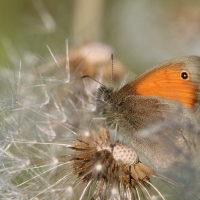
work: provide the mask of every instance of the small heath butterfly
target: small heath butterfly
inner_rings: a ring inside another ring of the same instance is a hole
[[[181,162],[186,160],[187,155],[194,152],[194,145],[192,146],[194,139],[194,134],[192,134],[185,124],[196,124],[195,111],[198,108],[200,100],[200,57],[196,56],[186,56],[169,60],[161,63],[156,66],[127,84],[117,91],[102,85],[97,92],[97,107],[101,112],[105,120],[107,127],[113,129],[117,127],[127,141],[146,157],[151,163],[156,170],[166,170],[176,162]]]

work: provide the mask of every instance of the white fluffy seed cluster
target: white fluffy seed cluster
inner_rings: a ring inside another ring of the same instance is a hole
[[[138,155],[134,149],[123,145],[121,144],[116,144],[113,148],[113,156],[116,161],[120,161],[124,164],[132,165],[137,163],[139,159]]]

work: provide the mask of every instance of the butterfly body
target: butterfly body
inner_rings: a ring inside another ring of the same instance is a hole
[[[166,61],[156,66],[134,80],[130,82],[117,91],[112,88],[108,88],[104,86],[100,87],[97,94],[97,99],[98,107],[102,112],[102,116],[106,117],[106,122],[107,126],[113,129],[116,127],[124,133],[122,133],[129,142],[149,157],[154,160],[156,167],[159,168],[167,167],[173,163],[172,156],[176,160],[178,149],[187,153],[189,147],[186,147],[186,144],[183,138],[181,138],[181,134],[185,133],[186,140],[190,140],[190,134],[185,129],[181,130],[181,123],[190,122],[188,123],[196,124],[196,119],[192,113],[197,109],[200,101],[200,57],[196,56],[186,56]],[[144,138],[139,136],[140,132],[150,127],[157,125],[164,124],[164,126],[155,131],[150,135]],[[177,122],[175,128],[168,123],[172,118],[176,118]],[[170,148],[171,154],[169,152],[169,147],[173,143],[174,148]],[[167,160],[168,157],[169,162],[163,162],[163,159]],[[168,153],[164,157],[163,154],[168,151]]]

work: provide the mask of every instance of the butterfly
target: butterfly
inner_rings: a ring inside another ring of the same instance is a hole
[[[128,142],[140,151],[154,164],[155,168],[160,169],[168,168],[170,166],[175,162],[178,156],[180,156],[179,161],[185,160],[185,155],[189,152],[194,151],[194,145],[191,147],[190,143],[194,141],[194,136],[182,125],[187,123],[196,126],[196,119],[195,114],[198,109],[200,101],[200,57],[196,56],[185,56],[183,57],[175,58],[161,63],[141,75],[118,90],[102,85],[97,92],[97,108],[101,111],[101,115],[105,118],[105,122],[108,128],[121,130],[122,134]],[[185,154],[182,158],[181,154]]]

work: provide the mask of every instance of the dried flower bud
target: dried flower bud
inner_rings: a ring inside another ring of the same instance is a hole
[[[91,131],[91,138],[89,138],[79,134],[77,134],[77,140],[73,144],[69,146],[71,149],[75,150],[70,156],[72,162],[73,167],[73,171],[77,176],[76,182],[80,183],[81,181],[86,182],[91,184],[95,183],[95,188],[92,197],[95,198],[100,197],[104,199],[109,199],[113,194],[111,188],[115,188],[117,191],[117,196],[121,198],[128,197],[130,192],[134,194],[139,198],[138,189],[144,190],[148,184],[151,185],[149,178],[155,175],[154,170],[143,164],[139,160],[138,154],[133,148],[117,143],[113,144],[110,142],[110,138],[109,134],[104,127],[100,126],[100,135],[93,131]],[[82,196],[86,195],[86,190],[84,195]]]

